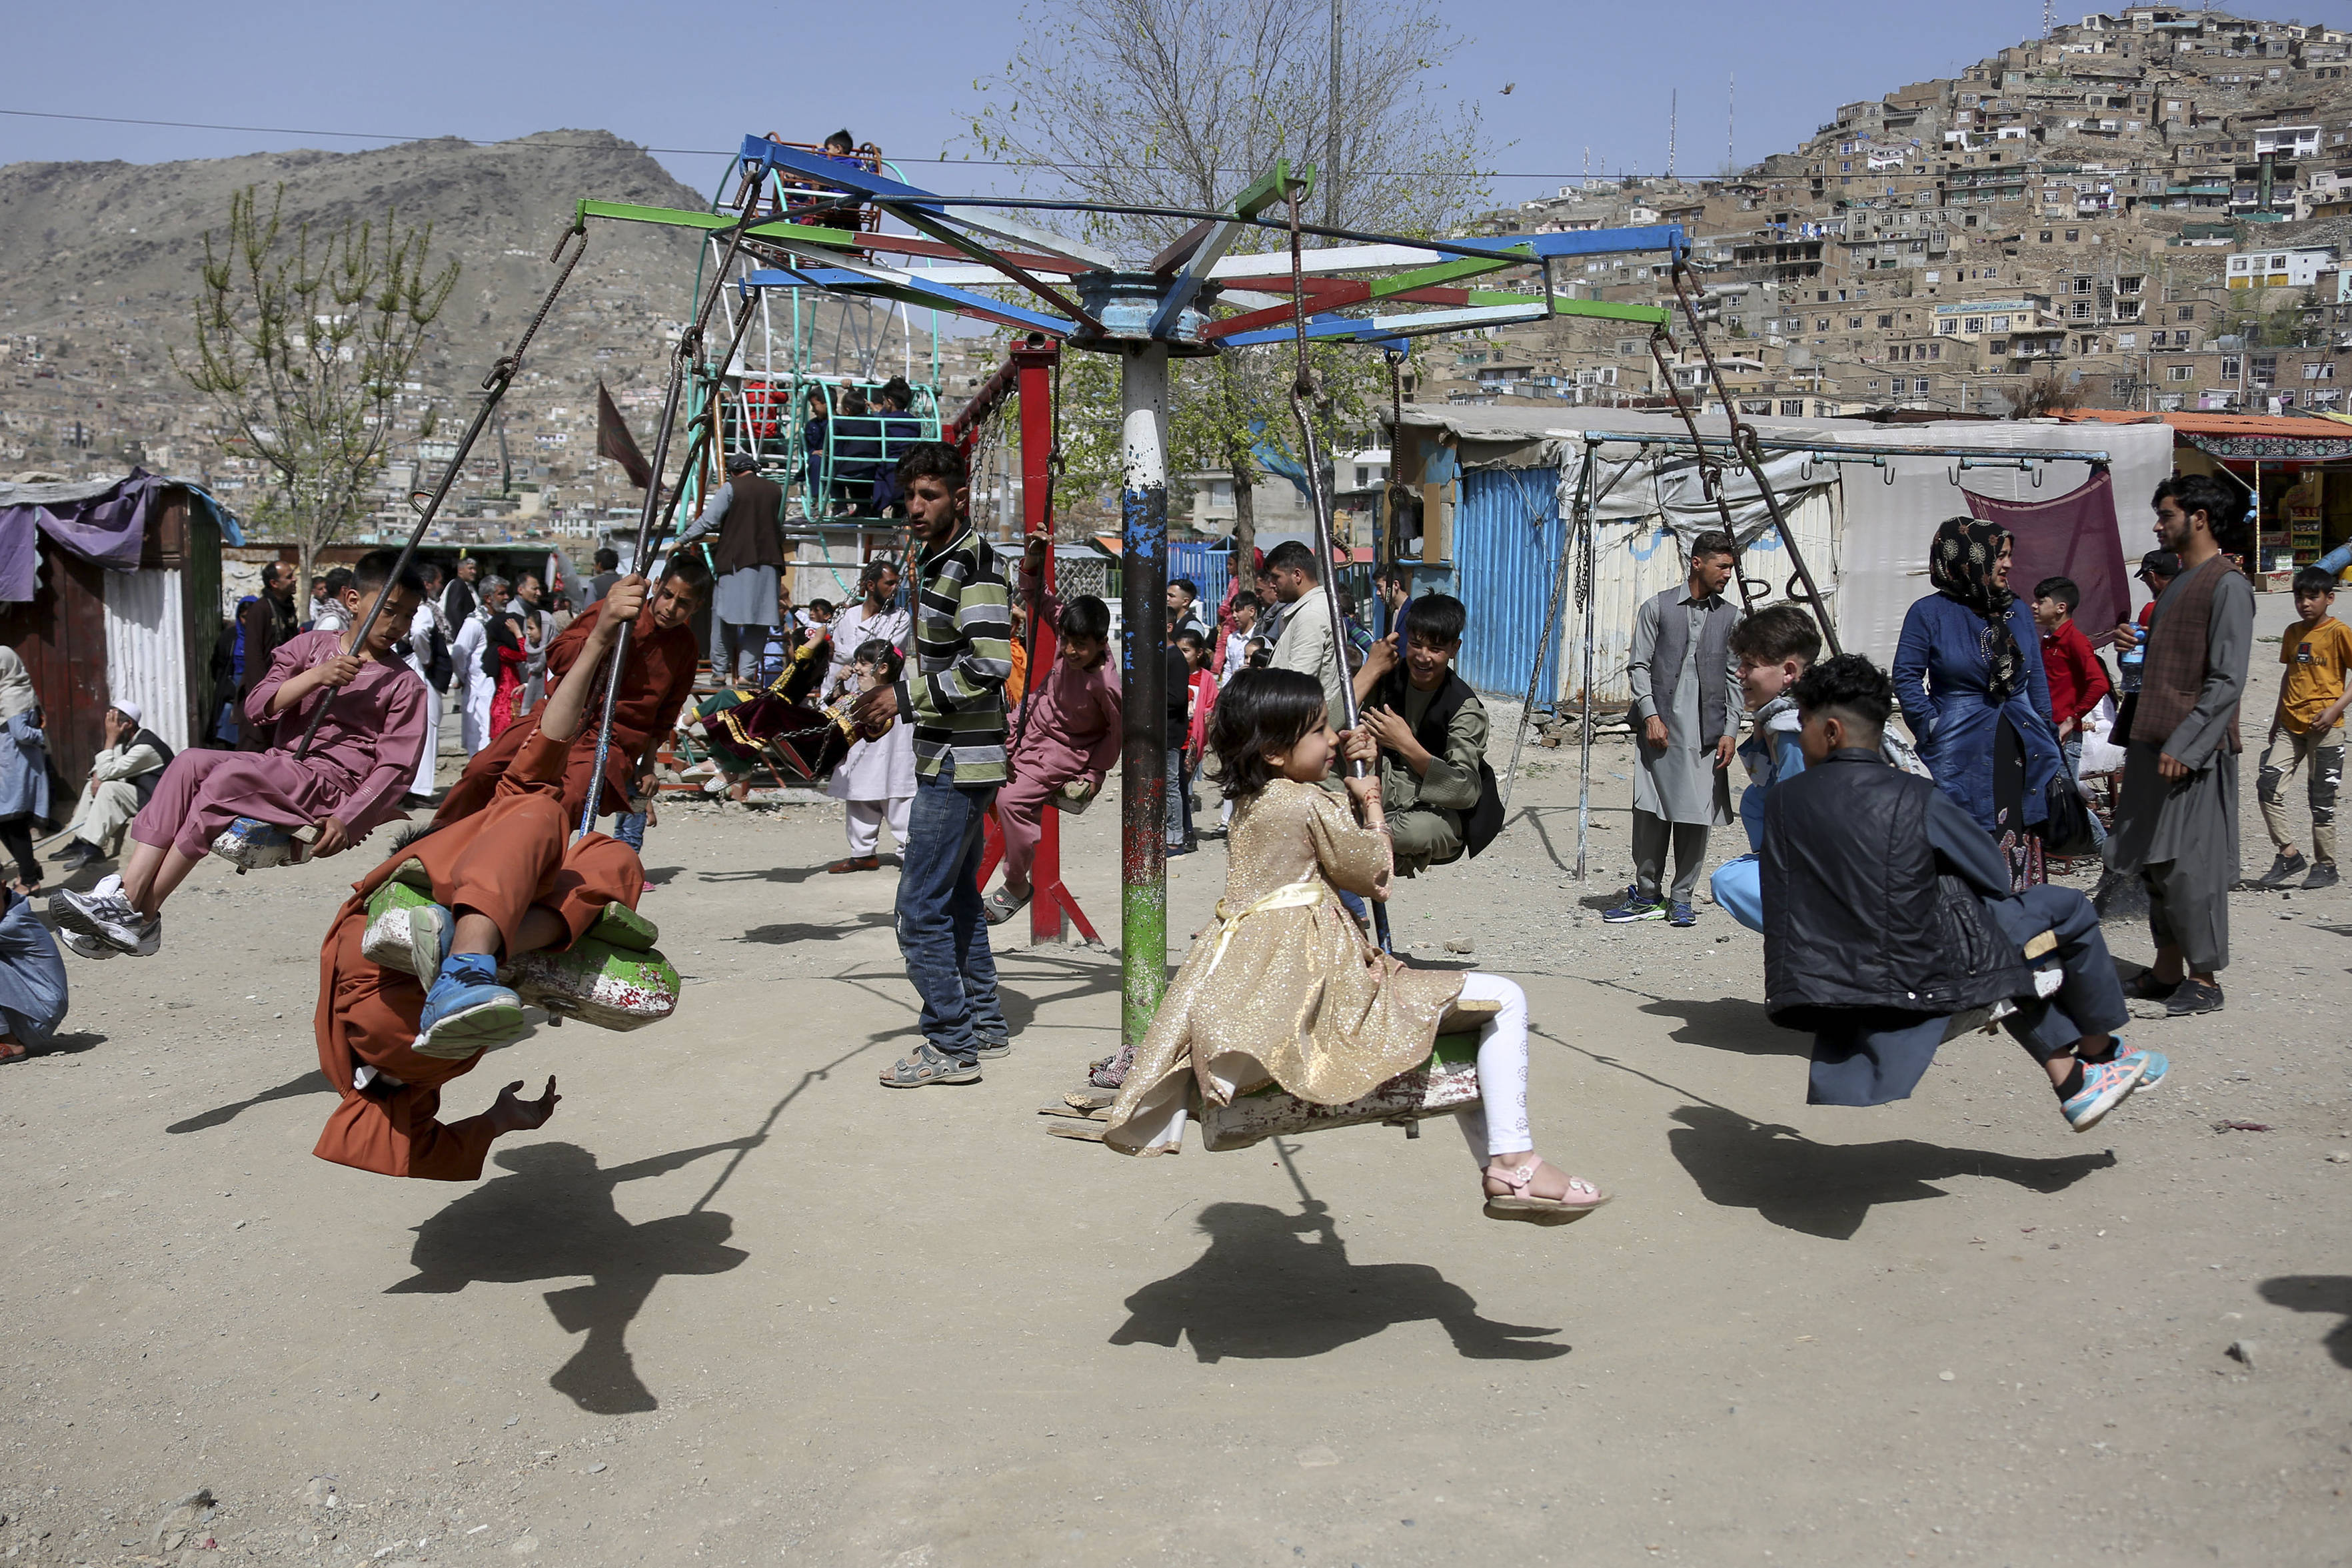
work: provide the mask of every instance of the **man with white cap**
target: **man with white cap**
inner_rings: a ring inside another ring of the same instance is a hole
[[[125,830],[148,800],[173,755],[173,748],[142,726],[143,711],[136,700],[118,697],[100,721],[107,744],[97,755],[68,831],[70,836],[65,849],[52,855],[69,875],[94,862],[117,856]]]

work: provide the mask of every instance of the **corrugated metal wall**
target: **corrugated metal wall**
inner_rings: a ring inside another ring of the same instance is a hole
[[[107,571],[104,575],[104,612],[109,702],[129,697],[142,705],[143,724],[176,749],[186,749],[191,738],[190,690],[186,664],[188,643],[184,619],[183,573],[175,570],[142,569],[133,572]]]
[[[1167,546],[1169,579],[1188,578],[1197,584],[1205,614],[1213,618],[1217,608],[1222,604],[1231,580],[1230,550],[1221,542],[1213,545],[1210,541],[1172,541]]]
[[[1479,469],[1464,475],[1454,529],[1454,570],[1451,585],[1423,580],[1423,586],[1460,597],[1468,612],[1463,651],[1456,664],[1465,679],[1480,693],[1516,699],[1524,697],[1541,627],[1547,612],[1565,535],[1556,502],[1558,469]],[[1555,645],[1538,689],[1538,703],[1553,701],[1559,662]]]
[[[1459,667],[1473,687],[1488,695],[1523,699],[1568,532],[1557,513],[1557,469],[1476,470],[1465,475],[1454,538],[1455,568],[1451,585],[1429,581],[1426,586],[1462,597],[1470,615]],[[1684,580],[1682,550],[1658,515],[1630,519],[1604,519],[1598,528],[1592,615],[1596,642],[1592,663],[1595,702],[1621,706],[1632,699],[1625,671],[1635,615],[1642,601]],[[1827,592],[1837,580],[1843,528],[1842,490],[1835,486],[1814,491],[1790,507],[1790,526],[1816,580]],[[1550,706],[1561,693],[1573,704],[1582,691],[1584,615],[1576,603],[1575,563],[1570,562],[1560,624],[1537,689],[1538,706]],[[1750,544],[1742,562],[1747,577],[1769,584],[1756,604],[1783,600],[1793,570],[1777,533],[1769,529]]]

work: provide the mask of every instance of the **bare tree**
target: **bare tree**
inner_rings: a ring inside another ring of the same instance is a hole
[[[306,221],[285,233],[282,185],[265,217],[252,186],[232,196],[227,235],[219,248],[207,232],[192,365],[173,350],[173,365],[196,391],[211,398],[235,433],[226,444],[262,462],[275,486],[256,518],[263,527],[282,526],[299,546],[306,580],[315,556],[364,514],[366,488],[383,461],[398,393],[459,274],[456,260],[429,273],[431,227],[399,229],[389,212],[380,234],[373,223],[352,223],[317,236]]]
[[[1207,210],[1220,208],[1278,159],[1321,163],[1333,129],[1328,0],[1048,0],[1023,14],[1023,48],[995,82],[984,82],[971,136],[983,154],[1045,171],[1077,199]],[[1343,39],[1335,169],[1321,169],[1311,213],[1336,212],[1338,226],[1424,236],[1437,235],[1467,215],[1488,193],[1476,107],[1449,95],[1436,75],[1460,42],[1428,13],[1385,0],[1353,0]],[[1185,362],[1171,388],[1171,455],[1180,465],[1229,473],[1235,493],[1234,573],[1249,587],[1257,448],[1296,449],[1287,400],[1291,349],[1267,347]],[[1365,350],[1316,350],[1321,391],[1315,413],[1326,445],[1362,440],[1385,370]],[[1190,226],[1186,221],[1094,214],[1086,224],[1090,238],[1139,256],[1153,253]],[[1249,232],[1237,251],[1273,251],[1286,243],[1277,232]],[[1065,417],[1082,428],[1115,428],[1116,420],[1075,405]],[[1104,440],[1072,466],[1084,479],[1110,480],[1079,466],[1087,455],[1115,464],[1116,440]],[[1071,382],[1083,397],[1101,380],[1097,378]]]

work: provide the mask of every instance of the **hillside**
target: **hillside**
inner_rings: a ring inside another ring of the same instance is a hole
[[[553,131],[489,146],[443,139],[356,153],[300,152],[167,163],[16,163],[0,172],[0,471],[41,468],[106,473],[132,459],[179,471],[212,473],[234,507],[241,476],[219,464],[208,412],[173,372],[166,350],[186,346],[206,230],[224,230],[233,192],[283,187],[286,220],[338,226],[349,219],[432,225],[434,255],[461,263],[460,281],[427,347],[422,375],[427,396],[454,414],[467,412],[483,371],[511,339],[553,276],[547,256],[583,196],[700,209],[708,199],[680,184],[641,150],[601,131]],[[582,474],[593,439],[580,433],[598,374],[619,392],[644,377],[657,384],[667,349],[663,329],[687,313],[697,254],[688,235],[643,225],[602,225],[530,360],[532,374],[507,400],[517,472],[556,485]]]

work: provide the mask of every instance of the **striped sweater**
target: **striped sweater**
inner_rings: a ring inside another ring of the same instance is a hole
[[[975,529],[969,527],[949,546],[919,559],[912,658],[898,688],[901,712],[911,718],[918,777],[935,777],[947,763],[957,784],[1002,784],[1005,779],[1007,724],[1003,688],[1012,668],[1011,620],[1006,580],[1000,558]]]

